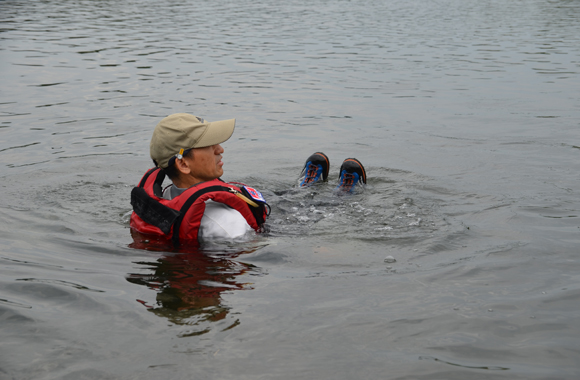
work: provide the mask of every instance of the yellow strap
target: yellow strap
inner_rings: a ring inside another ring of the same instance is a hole
[[[242,194],[238,192],[234,193],[240,198],[246,202],[247,203],[254,207],[259,207],[259,205]]]

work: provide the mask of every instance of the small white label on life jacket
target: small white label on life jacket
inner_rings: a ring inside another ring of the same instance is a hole
[[[248,193],[254,200],[266,203],[266,202],[261,193],[257,190],[248,186],[243,186],[247,191]]]

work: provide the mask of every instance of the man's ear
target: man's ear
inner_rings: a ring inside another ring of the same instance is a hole
[[[176,159],[174,164],[176,168],[180,173],[185,174],[190,174],[191,170],[189,166],[187,161],[183,159]]]

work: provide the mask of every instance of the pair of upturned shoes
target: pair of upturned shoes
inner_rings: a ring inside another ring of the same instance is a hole
[[[366,184],[366,172],[361,162],[354,158],[348,158],[343,161],[340,169],[339,182],[337,186],[337,190],[345,192],[353,192],[356,185],[360,182]],[[321,181],[326,181],[329,173],[329,159],[323,152],[316,152],[307,159],[303,170],[304,178],[301,180],[300,187],[310,186],[315,183]]]

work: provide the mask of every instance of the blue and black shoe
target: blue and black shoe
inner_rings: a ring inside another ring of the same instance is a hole
[[[323,152],[317,152],[309,156],[301,173],[304,174],[304,178],[300,181],[300,187],[304,187],[309,186],[321,180],[326,181],[328,176],[329,170],[329,159]]]
[[[347,158],[340,167],[339,183],[336,189],[339,191],[352,193],[359,182],[366,184],[366,172],[361,162],[354,158]]]

